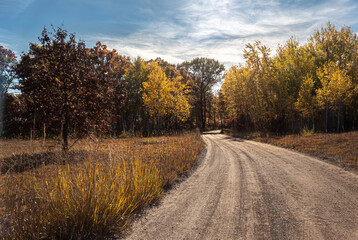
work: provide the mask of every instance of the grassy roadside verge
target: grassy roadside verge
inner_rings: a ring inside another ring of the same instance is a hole
[[[38,163],[23,165],[24,159],[14,161],[13,164],[21,164],[18,168],[2,167],[8,171],[0,176],[0,238],[11,239],[101,239],[119,231],[124,228],[134,213],[157,201],[162,197],[164,190],[184,174],[188,173],[196,163],[198,156],[204,145],[199,135],[194,133],[173,137],[141,138],[114,140],[90,141],[81,143],[70,157],[55,153],[51,156],[57,160],[43,165]],[[3,158],[11,160],[16,157],[4,154]],[[22,152],[25,157],[35,154]],[[35,151],[38,156],[42,156],[40,151]],[[10,164],[4,161],[0,164]],[[78,160],[72,162],[73,157]],[[3,152],[12,152],[8,150]]]
[[[341,133],[327,133],[329,134],[321,133],[309,133],[298,135],[276,136],[262,136],[259,134],[245,134],[245,135],[225,132],[232,136],[238,137],[270,144],[302,152],[325,160],[345,168],[358,170],[358,131],[353,132]]]

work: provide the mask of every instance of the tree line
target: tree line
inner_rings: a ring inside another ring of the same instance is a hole
[[[64,149],[68,149],[68,138],[85,136],[91,134],[114,136],[128,135],[149,136],[198,127],[203,130],[225,125],[240,131],[263,131],[279,133],[298,133],[304,128],[325,132],[357,130],[358,124],[358,44],[357,35],[348,27],[337,28],[330,23],[318,30],[302,45],[293,37],[278,47],[275,54],[266,46],[259,42],[247,44],[244,52],[245,64],[233,66],[226,73],[224,67],[219,61],[208,58],[198,58],[175,65],[171,64],[160,58],[145,61],[139,57],[132,59],[127,56],[123,56],[98,41],[93,48],[87,48],[84,41],[77,41],[74,34],[69,34],[62,26],[49,32],[45,27],[37,43],[30,43],[28,52],[22,54],[18,62],[13,52],[0,46],[1,112],[0,132],[2,136],[35,138],[62,137]],[[223,80],[224,82],[218,94],[213,94],[213,85]],[[15,78],[17,80],[15,85],[16,93],[8,91]]]
[[[119,136],[123,133],[142,136],[157,135],[172,131],[178,131],[198,127],[205,129],[207,120],[207,113],[213,96],[212,91],[212,86],[221,79],[225,67],[214,59],[204,58],[198,58],[176,65],[171,64],[159,58],[149,61],[145,61],[139,57],[134,59],[118,54],[115,49],[111,50],[105,45],[98,41],[93,48],[87,48],[84,41],[77,41],[74,34],[69,34],[62,26],[49,32],[45,27],[39,39],[39,43],[30,43],[28,53],[23,53],[20,60],[16,62],[16,57],[11,51],[1,47],[1,87],[1,98],[4,102],[3,116],[1,122],[2,136],[11,137],[62,137],[64,150],[68,150],[68,138],[73,137],[80,137],[90,134]],[[8,89],[13,79],[18,79],[15,87],[20,93],[9,93]]]
[[[304,45],[300,45],[298,41],[292,37],[285,44],[278,47],[276,53],[272,55],[270,49],[261,43],[247,44],[244,52],[245,64],[234,66],[226,73],[224,83],[221,88],[221,99],[226,120],[226,125],[241,131],[263,131],[279,133],[296,133],[305,128],[323,132],[338,132],[358,129],[358,42],[357,35],[348,27],[337,28],[329,22],[325,27],[316,30]]]

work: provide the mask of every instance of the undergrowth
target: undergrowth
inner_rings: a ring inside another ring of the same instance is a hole
[[[293,149],[297,151],[306,153],[313,156],[318,157],[345,168],[358,170],[358,132],[356,131],[341,133],[315,133],[314,130],[305,129],[298,135],[274,136],[255,134],[240,135],[235,133],[228,133],[232,136],[243,138],[266,143],[286,148]]]
[[[340,133],[323,133],[307,134],[302,136],[298,135],[291,135],[280,137],[274,137],[265,139],[264,141],[271,144],[287,148],[293,149],[297,151],[306,153],[326,160],[340,166],[345,168],[354,169],[358,170],[358,132],[354,132]]]
[[[314,129],[309,129],[306,127],[304,127],[300,133],[301,136],[313,136],[315,133]]]
[[[56,163],[21,172],[8,172],[0,176],[0,192],[1,196],[0,203],[1,218],[0,223],[0,237],[6,239],[103,239],[121,231],[127,225],[134,213],[155,202],[163,195],[164,190],[183,175],[187,173],[196,162],[203,145],[199,135],[189,134],[181,136],[173,137],[142,138],[115,140],[106,140],[82,144],[88,153],[83,155],[85,159],[81,162],[60,164]]]

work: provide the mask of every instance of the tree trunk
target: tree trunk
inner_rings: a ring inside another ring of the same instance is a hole
[[[30,136],[30,140],[32,141],[35,136],[36,121],[36,112],[34,112],[33,121],[33,125],[32,130]]]
[[[206,98],[205,91],[203,97],[203,102],[202,106],[203,110],[203,115],[202,122],[203,132],[206,128]]]
[[[200,115],[201,125],[201,129],[204,130],[205,128],[204,118],[203,105],[203,91],[205,90],[201,89],[200,98]]]
[[[294,120],[293,111],[291,111],[291,129],[293,135],[294,133]]]
[[[63,152],[67,152],[68,150],[68,140],[69,122],[69,116],[68,101],[68,97],[67,92],[65,92],[64,99],[64,110],[65,112],[63,128],[62,130],[64,131],[62,132],[63,138]],[[66,83],[65,85],[65,90],[66,88]]]
[[[117,113],[115,117],[116,121],[115,119],[115,126],[116,136],[119,136],[121,131],[121,120],[119,112],[117,110]]]
[[[65,120],[63,126],[63,130],[62,128],[63,132],[62,131],[63,138],[63,151],[66,152],[68,151],[68,125],[69,127],[68,120],[68,113],[66,113],[65,118]]]
[[[326,114],[325,119],[325,131],[327,134],[328,130],[328,102],[326,102],[326,111],[325,116]]]
[[[161,130],[161,120],[160,122],[161,119],[159,115],[157,117],[157,133],[159,137]]]
[[[47,141],[46,140],[46,124],[44,121],[43,126],[43,142]]]
[[[340,107],[338,107],[337,116],[337,132],[340,132]]]

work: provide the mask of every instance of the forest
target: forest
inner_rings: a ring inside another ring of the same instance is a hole
[[[108,49],[105,44],[98,42],[91,48],[87,48],[84,41],[77,41],[74,34],[69,34],[63,27],[53,28],[51,33],[45,27],[37,43],[30,43],[29,51],[17,59],[14,53],[10,50],[0,47],[1,65],[1,96],[3,117],[0,126],[2,137],[43,138],[62,138],[64,149],[68,148],[68,138],[77,138],[91,134],[110,136],[152,136],[178,132],[187,129],[199,128],[203,130],[221,127],[225,127],[244,132],[258,131],[279,134],[298,133],[304,129],[320,132],[337,132],[355,130],[358,126],[358,42],[356,34],[348,27],[337,28],[330,23],[318,30],[302,45],[293,36],[273,52],[261,42],[248,43],[243,51],[245,63],[234,66],[225,72],[224,65],[215,59],[199,57],[176,65],[159,58],[147,61],[139,57],[134,59],[121,55],[114,49]],[[220,90],[213,92],[213,85],[223,83]]]
[[[316,30],[304,45],[300,45],[298,41],[292,37],[285,44],[278,47],[276,53],[272,56],[270,49],[258,41],[247,45],[244,51],[245,65],[234,66],[225,74],[225,81],[221,89],[220,99],[227,125],[241,131],[263,131],[283,134],[288,133],[298,133],[304,128],[320,132],[336,132],[356,130],[358,122],[358,43],[356,34],[348,27],[337,28],[329,22],[326,27]]]
[[[1,122],[2,136],[8,137],[45,138],[62,137],[64,149],[68,148],[68,138],[82,137],[89,134],[113,136],[150,136],[190,129],[197,127],[205,129],[206,119],[211,117],[207,113],[213,98],[211,90],[213,85],[222,79],[224,66],[214,59],[202,58],[196,58],[189,62],[185,62],[176,66],[158,58],[154,60],[145,61],[139,57],[134,59],[118,54],[115,49],[109,50],[106,45],[99,42],[92,48],[88,49],[83,41],[76,41],[75,34],[70,34],[61,27],[49,32],[45,28],[39,38],[39,43],[30,43],[30,51],[21,55],[21,59],[17,61],[13,52],[1,47],[1,89],[4,105],[3,109],[4,115]],[[18,89],[16,93],[7,91],[11,88]],[[16,84],[12,84],[16,78]]]

